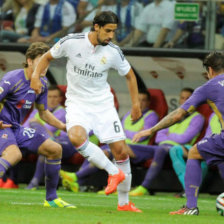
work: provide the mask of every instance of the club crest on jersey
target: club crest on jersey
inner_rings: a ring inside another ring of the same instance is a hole
[[[10,85],[12,84],[8,81],[4,80],[4,83]]]
[[[60,48],[60,43],[59,42],[54,45],[54,49],[57,50]]]
[[[106,64],[107,62],[107,60],[105,56],[104,55],[101,59],[100,63],[102,64]]]
[[[1,95],[4,91],[4,90],[1,86],[0,88],[0,93]]]
[[[7,139],[8,138],[8,134],[4,134],[3,133],[2,138]]]
[[[25,100],[23,99],[19,101],[16,105],[17,108],[20,109],[22,108],[25,103]]]

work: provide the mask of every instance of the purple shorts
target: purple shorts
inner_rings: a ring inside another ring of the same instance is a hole
[[[11,145],[16,145],[20,148],[21,152],[22,150],[26,150],[33,153],[37,153],[39,147],[47,138],[48,137],[32,128],[25,128],[21,126],[18,126],[20,127],[1,129],[0,132],[0,155],[2,155],[2,153],[5,149],[7,147]]]
[[[63,136],[59,136],[54,139],[52,139],[61,145],[63,150],[62,151],[62,157],[63,159],[67,159],[71,157],[76,153],[77,153],[77,151],[73,145],[72,144],[67,135]]]
[[[223,131],[219,134],[214,134],[208,137],[203,138],[202,140],[197,143],[197,147],[200,154],[204,159],[208,165],[216,165],[222,162],[224,162],[224,130],[221,130]]]

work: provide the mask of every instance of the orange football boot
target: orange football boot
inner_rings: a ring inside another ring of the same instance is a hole
[[[118,174],[110,175],[109,174],[108,180],[108,184],[106,188],[105,189],[105,194],[108,195],[116,191],[118,185],[125,179],[125,175],[122,170],[119,169],[119,173]]]
[[[126,204],[122,206],[118,205],[117,210],[120,211],[125,211],[136,212],[140,213],[143,212],[139,209],[135,207],[134,203],[130,202],[128,203],[130,204]]]

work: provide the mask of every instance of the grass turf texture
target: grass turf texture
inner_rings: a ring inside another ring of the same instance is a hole
[[[196,224],[219,224],[224,223],[224,217],[219,216],[217,212],[216,213],[215,202],[216,196],[206,195],[201,194],[199,200],[200,216],[173,216],[169,215],[169,212],[180,208],[185,203],[186,199],[180,199],[174,198],[172,193],[158,193],[154,196],[149,196],[135,197],[131,198],[137,207],[143,210],[143,213],[120,212],[116,211],[117,203],[117,196],[115,195],[106,196],[93,193],[76,193],[76,194],[62,190],[58,190],[58,196],[64,200],[77,206],[77,209],[53,208],[44,208],[43,203],[45,196],[45,190],[28,191],[23,189],[8,190],[0,189],[0,224],[50,224],[106,224],[142,224],[146,223],[155,224],[187,224],[191,223]]]

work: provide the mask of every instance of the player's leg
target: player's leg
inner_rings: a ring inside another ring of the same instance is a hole
[[[202,178],[201,165],[201,161],[202,157],[199,153],[196,145],[194,145],[190,150],[188,155],[187,166],[186,164],[185,184],[185,190],[187,201],[186,206],[185,206],[181,209],[177,211],[169,213],[172,215],[178,214],[193,215],[198,215],[199,211],[197,207],[197,200],[200,186]]]
[[[223,180],[224,182],[224,161],[221,162],[221,163],[217,165],[219,170],[219,173],[221,177]]]
[[[46,157],[45,163],[46,187],[46,200],[43,206],[50,207],[62,207],[75,208],[75,206],[71,205],[63,201],[57,197],[56,191],[58,183],[59,177],[59,173],[61,161],[62,148],[59,144],[46,137],[43,133],[39,133],[39,131],[31,128],[25,128],[21,126],[16,131],[16,137],[19,147],[26,149],[31,152],[40,154]]]
[[[145,161],[154,157],[155,150],[157,149],[157,146],[151,145],[128,145],[129,147],[129,152],[128,152],[132,163],[137,164]]]
[[[86,131],[82,126],[72,126],[68,131],[68,135],[70,140],[79,152],[81,154],[90,162],[94,164],[97,168],[103,169],[107,171],[109,175],[114,175],[119,173],[119,171],[117,167],[108,159],[100,148],[94,144],[89,141],[87,136]],[[112,193],[114,192],[109,192]]]
[[[57,143],[51,140],[52,139],[48,139],[42,143],[38,149],[38,153],[45,156],[46,157],[45,161],[45,165],[46,193],[46,200],[44,204],[45,207],[59,207],[72,208],[76,208],[75,206],[67,203],[62,200],[62,199],[58,198],[56,191],[58,185],[59,177],[59,173],[61,166],[62,146]]]
[[[34,175],[32,179],[28,185],[26,189],[30,190],[34,190],[34,189],[38,188],[40,182],[44,176],[45,162],[45,157],[43,155],[39,155],[38,158],[37,162],[36,163],[35,171]]]
[[[184,179],[186,167],[186,163],[184,159],[184,151],[183,146],[179,145],[176,145],[171,148],[170,147],[169,154],[172,162],[173,168],[183,188],[184,190],[185,188]]]
[[[119,173],[118,169],[105,155],[99,147],[92,143],[88,139],[88,134],[92,129],[98,138],[95,132],[98,125],[103,123],[104,125],[104,120],[101,119],[103,115],[97,111],[96,112],[88,106],[81,104],[78,105],[73,103],[68,103],[66,110],[66,126],[68,131],[68,135],[71,142],[75,147],[77,151],[81,154],[98,168],[103,169],[107,171],[109,175],[114,175]]]
[[[137,212],[141,212],[141,210],[137,209],[134,205],[130,203],[129,198],[129,193],[131,186],[132,175],[131,172],[130,162],[128,154],[128,149],[126,144],[124,140],[112,143],[108,145],[110,145],[111,151],[115,160],[116,165],[119,169],[123,171],[125,175],[125,180],[121,183],[119,184],[117,188],[118,194],[118,210],[124,210]]]
[[[66,188],[64,189],[70,190],[74,192],[78,192],[79,190],[79,186],[82,186],[86,180],[89,176],[97,172],[99,169],[92,164],[86,159],[85,159],[83,163],[77,172],[69,172],[62,170],[60,170],[60,176],[62,179],[62,185]]]
[[[19,188],[18,181],[18,165],[16,165],[14,166],[9,169],[8,170],[6,174],[6,178],[7,178],[5,182],[2,187],[2,188],[7,189],[15,189]]]
[[[0,177],[1,179],[9,168],[15,165],[21,160],[22,156],[22,155],[18,146],[17,145],[16,139],[13,132],[10,128],[5,128],[7,129],[1,129],[0,132],[1,139],[0,144]]]
[[[62,179],[62,185],[66,188],[64,189],[70,190],[74,192],[78,192],[79,190],[79,186],[83,186],[85,183],[87,178],[91,175],[97,172],[99,169],[91,163],[90,163],[86,158],[77,172],[69,172],[62,170],[60,170],[60,176]],[[111,153],[108,145],[103,145],[101,148],[106,156],[111,160],[112,155]],[[64,146],[63,148],[63,154],[66,149]]]
[[[141,185],[141,186],[138,187],[131,192],[130,193],[131,196],[140,196],[148,193],[148,191],[153,180],[159,173],[163,166],[165,158],[168,153],[170,146],[171,145],[159,145],[161,146],[156,146],[154,157],[151,165],[148,170],[144,179]]]
[[[20,150],[17,145],[9,145],[4,149],[0,150],[0,156],[1,154],[0,161],[0,178],[2,178],[8,169],[15,165],[21,160],[22,156]]]

